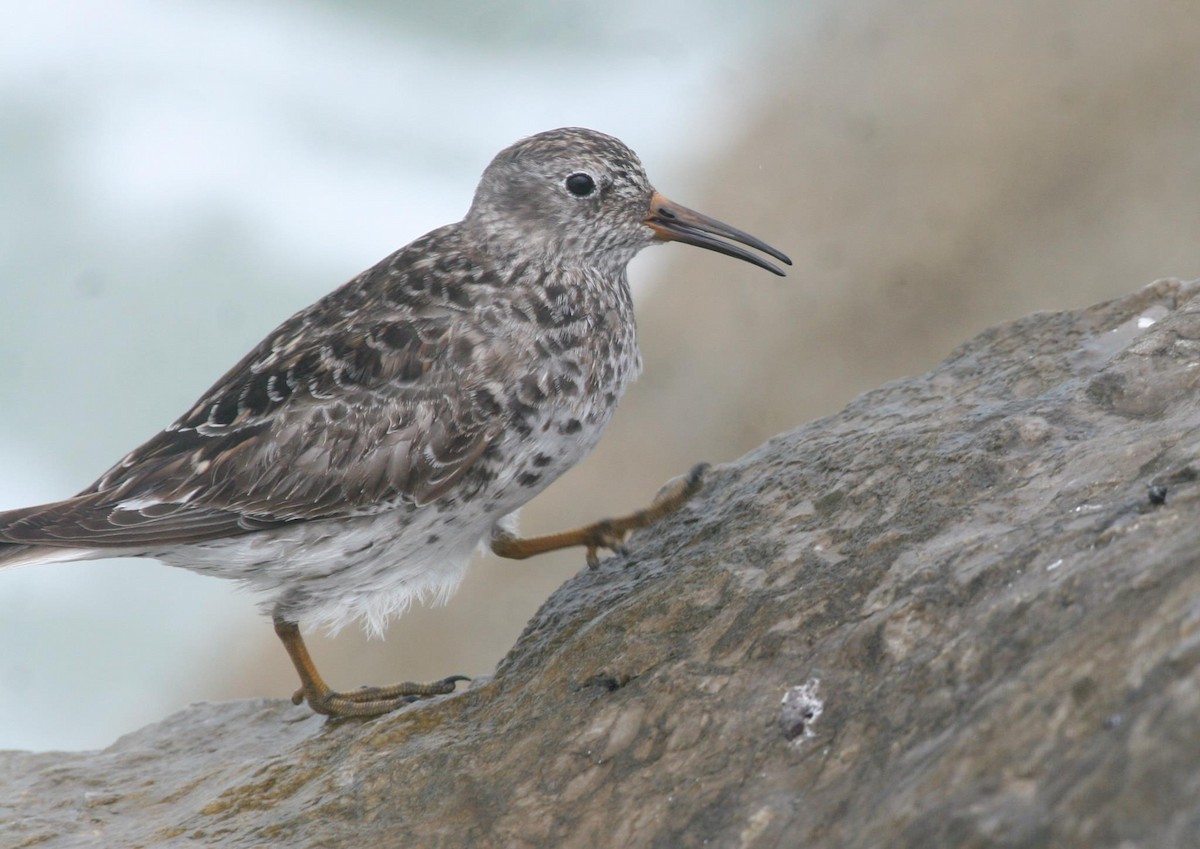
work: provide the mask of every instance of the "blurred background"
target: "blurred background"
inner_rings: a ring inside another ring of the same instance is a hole
[[[595,454],[523,511],[525,532],[551,531],[642,506],[662,482],[701,460],[730,461],[775,433],[832,412],[865,389],[930,368],[979,329],[1035,310],[1083,307],[1166,276],[1200,277],[1200,18],[1190,2],[1089,3],[1083,0],[726,2],[567,4],[252,2],[63,1],[8,7],[0,40],[0,509],[58,499],[78,490],[167,423],[277,323],[401,245],[464,214],[480,172],[498,149],[538,130],[581,124],[617,135],[637,150],[663,194],[763,237],[797,262],[786,280],[719,256],[674,245],[645,252],[632,266],[646,368]],[[101,561],[0,572],[0,748],[93,748],[196,700],[291,694],[295,674],[254,599],[224,582],[145,561]],[[546,595],[584,565],[581,552],[520,563],[481,558],[447,608],[412,610],[378,642],[352,631],[311,642],[319,666],[336,687],[491,672]]]

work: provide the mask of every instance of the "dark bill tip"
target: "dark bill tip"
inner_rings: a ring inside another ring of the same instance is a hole
[[[644,222],[656,233],[656,238],[662,241],[678,241],[727,255],[750,263],[780,276],[785,276],[783,269],[738,245],[744,245],[769,256],[789,266],[793,263],[784,253],[751,235],[704,215],[672,202],[656,192],[651,198],[650,211]]]

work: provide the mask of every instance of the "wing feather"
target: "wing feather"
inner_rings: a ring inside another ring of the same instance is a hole
[[[494,396],[494,364],[503,359],[508,340],[462,306],[477,300],[467,287],[497,288],[497,281],[461,262],[433,299],[424,257],[430,249],[455,239],[453,228],[443,228],[402,250],[281,325],[202,396],[184,416],[131,453],[73,499],[0,513],[0,543],[127,548],[195,542],[275,527],[294,522],[359,515],[435,501],[474,474],[476,487],[485,485],[491,473],[480,463],[503,430]]]

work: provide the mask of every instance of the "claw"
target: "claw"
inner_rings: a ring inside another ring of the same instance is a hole
[[[599,567],[599,549],[606,549],[621,556],[628,556],[629,550],[625,543],[630,531],[613,527],[613,520],[603,520],[590,528],[590,538],[585,545],[586,555],[586,561],[590,569],[595,569]]]
[[[311,708],[317,713],[335,717],[366,717],[380,715],[428,697],[453,693],[457,681],[467,679],[458,675],[429,684],[417,684],[410,682],[389,687],[364,687],[356,691],[338,692],[327,690],[306,695],[300,692],[301,700],[307,700]],[[297,703],[295,695],[292,700]]]
[[[651,509],[660,506],[667,506],[667,510],[673,510],[680,506],[701,490],[707,473],[712,468],[710,463],[700,463],[692,467],[687,474],[676,477],[666,483],[656,494],[652,502]]]

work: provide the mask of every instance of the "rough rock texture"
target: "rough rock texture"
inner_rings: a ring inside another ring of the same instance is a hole
[[[1163,280],[1133,296],[1081,312],[1041,314],[985,332],[928,375],[894,383],[856,399],[844,412],[779,436],[735,463],[714,469],[705,492],[680,517],[634,539],[634,553],[575,576],[548,601],[489,682],[373,721],[327,722],[280,700],[197,705],[94,754],[0,754],[0,846],[461,846],[1186,847],[1200,834],[1200,351],[1200,299],[1196,285]]]

